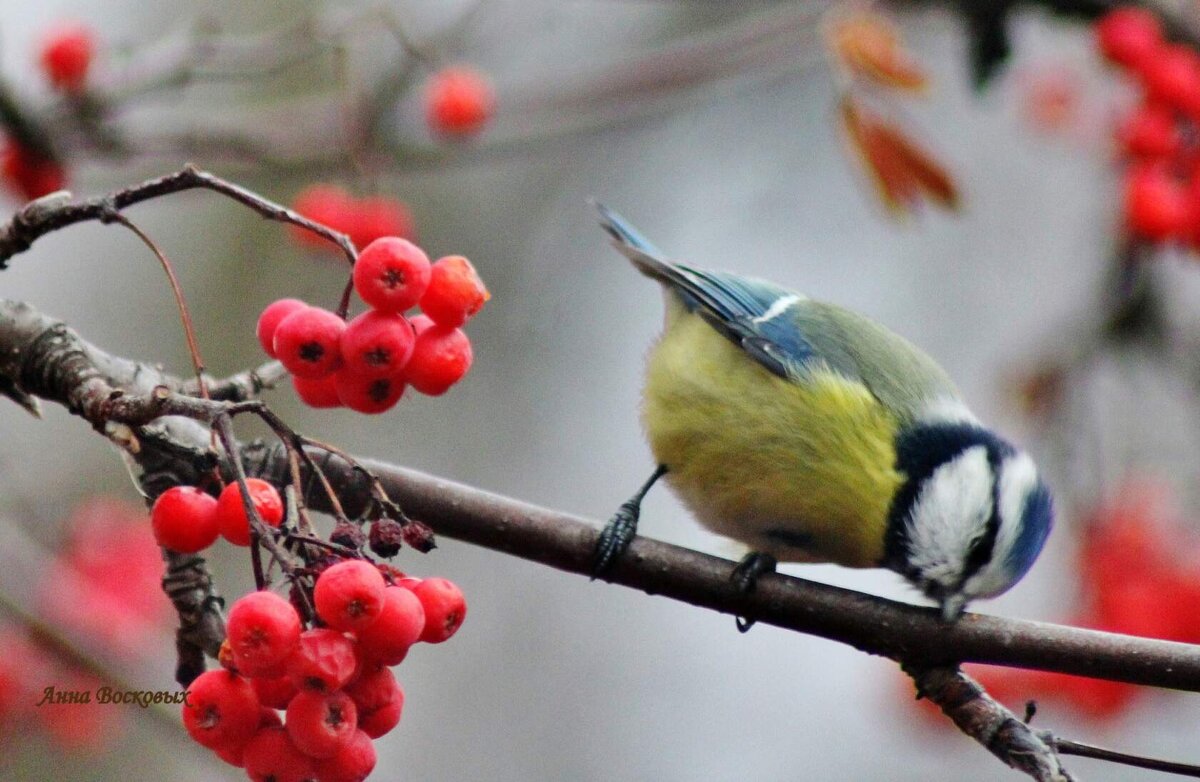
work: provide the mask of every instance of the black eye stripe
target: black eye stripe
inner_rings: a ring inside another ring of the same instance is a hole
[[[970,578],[976,574],[992,559],[1001,522],[999,496],[999,469],[1003,456],[996,449],[988,448],[987,455],[993,477],[992,494],[992,510],[986,525],[984,534],[977,539],[969,551],[964,563],[963,572],[958,584],[959,588]]]

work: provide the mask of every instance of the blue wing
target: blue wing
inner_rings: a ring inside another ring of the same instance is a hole
[[[720,333],[741,347],[751,357],[773,373],[793,380],[798,371],[816,355],[813,347],[805,337],[797,321],[789,316],[795,306],[805,301],[805,297],[767,281],[723,272],[705,271],[667,261],[660,251],[619,215],[598,203],[602,226],[613,238],[616,246],[639,270],[673,289],[681,298],[687,308],[701,315]]]

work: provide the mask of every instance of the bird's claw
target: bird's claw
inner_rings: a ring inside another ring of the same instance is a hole
[[[744,557],[735,568],[731,576],[731,581],[738,592],[743,595],[749,595],[755,591],[758,579],[763,575],[776,571],[777,559],[772,555],[759,552],[751,552]],[[734,618],[739,632],[745,633],[755,624],[756,619],[739,615]]]
[[[592,572],[593,579],[608,571],[628,547],[635,536],[640,512],[639,504],[631,501],[624,503],[610,519],[600,533],[593,553]]]

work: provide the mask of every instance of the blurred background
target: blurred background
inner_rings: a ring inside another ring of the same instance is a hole
[[[13,101],[43,123],[75,194],[98,194],[195,163],[287,204],[316,181],[403,202],[429,255],[468,255],[494,296],[469,327],[476,363],[465,381],[439,399],[410,394],[382,417],[304,407],[286,385],[265,397],[297,430],[360,453],[603,521],[654,468],[638,419],[641,364],[662,322],[660,292],[608,246],[588,199],[616,207],[673,257],[775,280],[870,315],[923,347],[946,367],[980,417],[1029,447],[1047,467],[1061,510],[1058,529],[1029,577],[983,612],[1190,638],[1191,626],[1130,627],[1096,615],[1095,573],[1120,581],[1122,556],[1168,542],[1178,590],[1145,585],[1120,616],[1162,616],[1200,566],[1194,539],[1197,393],[1191,362],[1198,267],[1177,241],[1131,241],[1123,227],[1123,176],[1112,127],[1139,102],[1138,87],[1101,60],[1089,22],[1022,5],[1005,22],[1011,52],[978,87],[980,43],[948,2],[879,7],[879,24],[923,73],[923,91],[864,79],[826,44],[832,20],[852,9],[825,2],[714,4],[609,0],[441,2],[0,2],[0,73]],[[378,780],[1001,780],[1018,776],[913,700],[911,684],[891,664],[829,642],[763,626],[741,636],[730,618],[443,539],[431,555],[402,551],[396,566],[419,576],[445,575],[464,589],[471,612],[454,640],[416,649],[396,672],[408,696],[400,728],[378,742]],[[119,454],[62,409],[48,406],[40,422],[7,402],[0,409],[0,618],[6,639],[0,667],[0,706],[14,716],[0,735],[0,778],[15,780],[233,780],[244,776],[189,740],[172,709],[102,706],[21,711],[28,689],[88,680],[52,649],[70,646],[135,689],[173,690],[172,616],[166,600],[130,598],[131,583],[158,579],[140,551],[152,545],[133,480]],[[264,305],[286,295],[334,307],[346,276],[336,257],[297,243],[287,230],[211,193],[183,193],[129,209],[128,215],[160,243],[179,271],[209,370],[223,376],[262,362],[253,327]],[[0,293],[60,317],[102,349],[188,374],[190,363],[168,287],[153,257],[127,230],[86,223],[42,238],[0,275]],[[1200,699],[1186,694],[1003,677],[994,684],[1012,707],[1039,698],[1037,725],[1067,737],[1179,760],[1195,760]],[[495,115],[479,134],[448,140],[428,130],[421,87],[440,68],[459,61],[486,72],[496,91]],[[954,183],[890,207],[873,175],[882,152],[845,124],[847,100],[866,121],[907,138]],[[86,89],[68,94],[49,85],[37,56],[48,29],[74,19],[94,31],[97,51]],[[644,505],[641,533],[727,557],[741,552],[701,530],[668,491],[655,490]],[[894,573],[786,565],[784,572],[918,602]],[[218,543],[210,559],[221,593],[233,597],[253,587],[245,550]],[[1089,779],[1149,779],[1150,773],[1071,758],[1067,766]],[[33,610],[59,635],[29,634],[21,610]],[[129,503],[132,511],[94,503],[98,495]],[[244,438],[264,433],[239,421]]]

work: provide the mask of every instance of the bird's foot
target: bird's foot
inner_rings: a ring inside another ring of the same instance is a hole
[[[743,595],[749,595],[755,591],[758,579],[763,575],[776,571],[777,561],[774,556],[759,552],[750,552],[738,563],[731,576],[731,581],[738,592]],[[734,618],[739,632],[745,633],[756,623],[755,619],[738,615]]]
[[[629,546],[635,536],[640,512],[640,503],[632,500],[623,504],[607,523],[600,533],[593,553],[592,570],[592,579],[596,578],[608,571]]]

